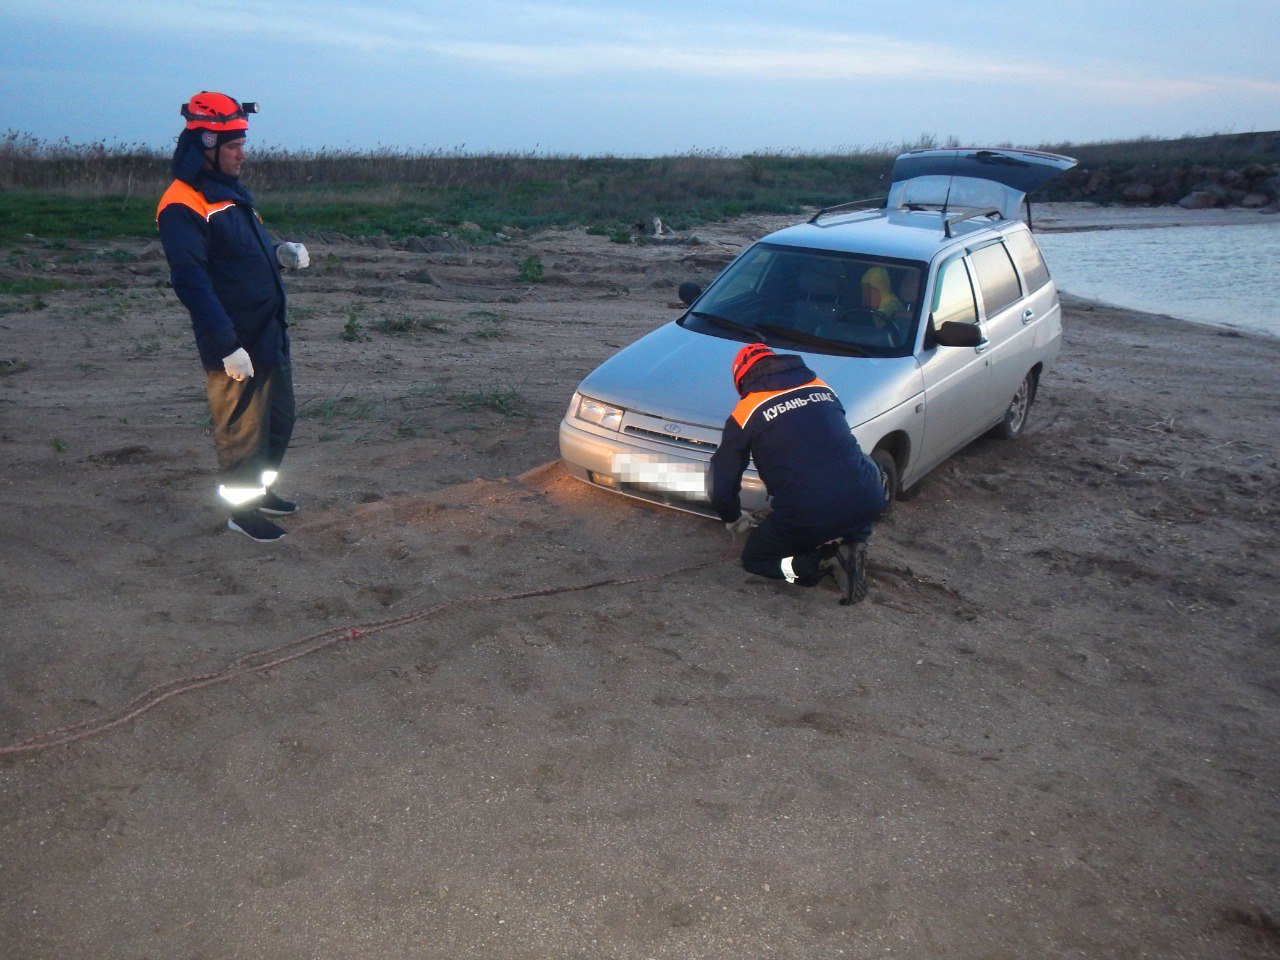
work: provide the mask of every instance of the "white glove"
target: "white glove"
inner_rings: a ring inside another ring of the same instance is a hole
[[[234,380],[241,381],[254,376],[254,372],[250,356],[244,348],[238,348],[236,351],[223,359],[225,373]]]
[[[288,268],[301,269],[308,267],[310,260],[308,251],[303,244],[294,242],[281,243],[276,249],[277,258],[281,266]]]
[[[757,523],[754,517],[743,510],[735,521],[725,523],[726,530],[734,534],[742,534],[755,527]]]

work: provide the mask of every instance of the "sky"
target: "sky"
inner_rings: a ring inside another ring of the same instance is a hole
[[[76,143],[135,143],[166,149],[182,127],[179,105],[205,88],[260,103],[262,112],[250,119],[250,143],[285,148],[656,156],[691,152],[833,152],[921,143],[1028,146],[1280,130],[1280,1],[1072,0],[1005,2],[938,0],[528,0],[284,0],[183,2],[176,0],[0,0],[0,129]]]

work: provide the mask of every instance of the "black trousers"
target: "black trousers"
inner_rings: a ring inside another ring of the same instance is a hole
[[[873,531],[873,521],[845,530],[835,531],[825,536],[808,533],[799,533],[780,528],[772,516],[767,516],[748,536],[741,556],[742,566],[749,573],[776,580],[788,579],[783,567],[783,561],[789,559],[794,582],[802,586],[812,586],[819,582],[820,561],[830,552],[823,550],[823,544],[844,537],[865,542]]]
[[[296,414],[291,366],[287,362],[281,366],[255,371],[255,376],[237,382],[222,372],[208,372],[206,389],[212,418],[219,471],[219,481],[224,487],[248,489],[263,487],[263,474],[267,471],[278,471],[292,436]]]

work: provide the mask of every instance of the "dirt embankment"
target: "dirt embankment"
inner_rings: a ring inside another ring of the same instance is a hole
[[[155,684],[223,670],[239,658],[323,631],[441,610],[272,669],[174,698],[100,737],[0,764],[0,954],[28,958],[254,957],[509,958],[929,957],[1254,958],[1280,955],[1276,648],[1279,342],[1069,301],[1062,363],[1043,383],[1027,435],[1011,445],[983,438],[935,472],[874,537],[871,597],[858,607],[746,577],[721,526],[598,492],[565,478],[553,461],[556,424],[578,379],[617,348],[669,318],[677,282],[709,279],[734,251],[775,224],[761,220],[701,231],[703,245],[623,246],[569,231],[461,253],[425,254],[313,243],[313,270],[290,278],[301,423],[280,489],[304,505],[283,544],[263,548],[225,530],[209,485],[213,457],[195,352],[155,246],[6,250],[2,275],[62,279],[77,287],[4,299],[0,387],[0,585],[4,599],[0,743],[113,712]],[[469,599],[637,576],[640,582],[500,603]],[[520,283],[519,263],[539,255],[546,280]]]

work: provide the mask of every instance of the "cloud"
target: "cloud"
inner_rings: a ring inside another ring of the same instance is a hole
[[[992,84],[1067,91],[1113,103],[1145,103],[1172,97],[1205,97],[1249,93],[1266,97],[1280,96],[1280,83],[1266,78],[1171,76],[1102,67],[1084,60],[1066,65],[1007,56],[976,56],[969,48],[852,31],[806,29],[789,23],[732,20],[733,7],[704,5],[700,22],[696,13],[598,3],[588,8],[566,3],[516,3],[505,0],[440,0],[425,8],[393,0],[351,4],[334,0],[234,2],[206,0],[193,9],[162,0],[125,0],[114,5],[112,21],[98,28],[170,33],[188,37],[208,34],[211,24],[234,25],[233,35],[383,58],[392,63],[450,61],[523,77],[584,78],[638,74],[720,80],[766,80],[795,83],[865,83],[873,81],[982,86]],[[84,24],[84,0],[46,0],[16,8],[20,16]]]

